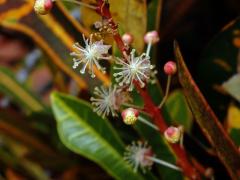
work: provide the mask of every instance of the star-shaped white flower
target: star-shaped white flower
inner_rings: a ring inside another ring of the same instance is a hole
[[[97,114],[102,116],[103,117],[107,116],[110,114],[112,114],[112,116],[116,116],[117,114],[117,112],[122,104],[127,102],[131,100],[129,95],[121,89],[117,88],[116,86],[112,86],[108,87],[101,86],[100,88],[98,87],[95,88],[94,93],[95,97],[91,97],[92,105],[94,106],[94,110]]]
[[[78,67],[81,64],[83,64],[81,69],[80,72],[80,73],[84,74],[87,67],[89,70],[89,75],[90,73],[92,78],[96,77],[95,76],[93,68],[95,64],[96,66],[96,67],[104,73],[105,73],[105,68],[100,65],[99,62],[101,60],[107,60],[111,59],[111,56],[108,55],[108,51],[111,47],[111,45],[104,45],[102,40],[94,42],[92,42],[92,34],[89,39],[86,39],[83,35],[83,39],[85,43],[85,48],[84,48],[77,43],[74,44],[73,47],[76,50],[70,54],[70,55],[74,56],[73,61],[74,62],[73,67],[74,69]]]
[[[148,157],[154,157],[154,155],[150,146],[149,147],[147,142],[138,141],[136,142],[132,142],[132,144],[126,147],[126,150],[124,154],[124,158],[129,164],[133,166],[134,172],[136,172],[140,167],[145,173],[146,169],[150,170],[154,162]]]
[[[116,64],[120,66],[114,67],[115,71],[116,70],[120,72],[114,73],[114,77],[116,77],[116,81],[120,83],[118,84],[121,86],[125,85],[129,86],[129,91],[132,91],[134,86],[133,82],[135,81],[140,84],[141,87],[143,88],[150,77],[151,73],[151,69],[153,69],[153,67],[150,63],[150,58],[148,55],[147,57],[145,53],[144,52],[141,56],[135,57],[135,49],[133,49],[130,55],[126,60],[124,59],[117,58]]]

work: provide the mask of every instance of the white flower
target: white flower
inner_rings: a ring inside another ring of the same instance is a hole
[[[133,83],[135,81],[140,84],[141,87],[143,88],[150,77],[151,73],[151,69],[154,67],[150,64],[150,57],[143,53],[141,56],[137,57],[135,57],[135,50],[134,48],[131,52],[130,56],[128,57],[126,61],[123,59],[117,58],[117,60],[116,64],[120,65],[120,67],[115,67],[113,68],[120,71],[116,73],[114,73],[114,77],[116,77],[116,81],[120,83],[119,84],[120,86],[127,85],[129,86],[129,91],[132,91],[134,86]]]
[[[83,39],[85,43],[85,48],[84,48],[77,43],[74,44],[73,47],[75,50],[75,52],[72,52],[70,55],[74,56],[73,61],[74,62],[73,67],[74,69],[78,67],[81,63],[83,64],[82,68],[80,71],[80,73],[84,74],[87,67],[89,68],[89,72],[93,78],[94,77],[95,77],[93,66],[96,65],[96,67],[100,70],[105,73],[105,68],[104,68],[99,64],[99,60],[104,59],[104,60],[108,60],[111,59],[111,56],[108,56],[108,50],[112,47],[109,45],[105,45],[103,44],[103,40],[94,42],[92,42],[92,34],[89,39],[85,39],[84,35],[83,38]]]
[[[112,116],[117,116],[117,112],[122,104],[131,100],[128,94],[115,86],[109,86],[108,88],[103,86],[99,87],[101,88],[97,87],[95,88],[94,93],[97,96],[95,97],[91,97],[92,104],[94,107],[94,111],[98,113],[97,114],[102,116],[103,117],[108,116],[111,112]]]
[[[136,142],[132,142],[132,144],[126,147],[126,150],[124,154],[124,159],[128,162],[133,166],[135,172],[137,171],[140,166],[144,173],[146,169],[151,169],[152,166],[154,162],[151,159],[154,155],[151,149],[152,148],[148,146],[147,142],[138,141]],[[148,158],[149,157],[151,158]]]

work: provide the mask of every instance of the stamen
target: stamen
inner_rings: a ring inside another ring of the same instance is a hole
[[[146,158],[156,163],[164,166],[178,171],[182,171],[183,170],[179,167],[165,161],[154,157],[152,156],[145,156]]]

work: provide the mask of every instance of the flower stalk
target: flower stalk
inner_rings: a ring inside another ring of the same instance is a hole
[[[145,119],[141,116],[139,116],[138,119],[140,122],[158,131],[159,131],[159,128],[155,125]]]
[[[180,169],[179,167],[167,162],[157,158],[149,156],[146,157],[146,158],[156,163],[157,164],[163,165],[164,166],[178,171],[182,171],[181,167]]]
[[[151,98],[146,89],[147,88],[141,88],[141,87],[135,80],[134,84],[136,88],[142,97],[144,101],[144,107],[145,111],[151,115],[152,115],[153,121],[158,128],[162,135],[167,128],[168,127],[164,119],[160,109],[154,104]],[[103,0],[97,0],[98,6],[98,7],[96,11],[104,18],[109,20],[115,33],[113,33],[113,37],[120,51],[121,51],[124,58],[127,59],[129,53],[127,48],[122,40],[121,36],[120,35],[117,30],[117,26],[113,20],[112,17],[111,13],[109,9],[109,3],[107,3]],[[200,177],[198,173],[191,163],[190,162],[184,149],[177,144],[170,144],[171,147],[177,157],[177,164],[181,167],[184,174],[191,179],[200,179]]]
[[[161,109],[165,103],[168,97],[171,83],[172,76],[170,75],[168,75],[167,79],[167,83],[166,87],[165,94],[161,102],[158,107],[160,108],[158,109]]]

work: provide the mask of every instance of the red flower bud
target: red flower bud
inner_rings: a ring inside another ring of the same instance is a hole
[[[176,63],[172,61],[168,61],[164,66],[164,72],[168,75],[173,75],[177,72],[177,68]]]

